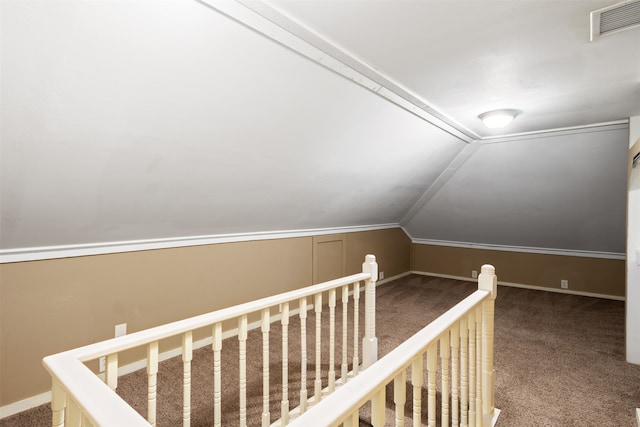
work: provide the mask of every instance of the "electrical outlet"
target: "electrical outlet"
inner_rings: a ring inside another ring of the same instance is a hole
[[[123,323],[115,326],[115,337],[117,338],[126,335],[127,328],[127,324],[125,323]]]
[[[472,278],[477,278],[478,276],[478,274],[476,270],[472,270]]]
[[[384,271],[380,271],[379,274],[379,280],[380,280],[384,279],[385,275]]]
[[[568,289],[569,285],[568,284],[568,280],[563,279],[562,281],[561,279],[561,288],[564,289]]]
[[[124,324],[115,325],[114,335],[116,339],[117,338],[126,335],[127,327],[127,323],[122,323]],[[100,373],[105,372],[106,366],[106,359],[104,356],[99,358],[99,371]]]

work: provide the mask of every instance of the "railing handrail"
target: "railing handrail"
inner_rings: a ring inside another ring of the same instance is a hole
[[[45,366],[54,379],[52,388],[61,387],[66,394],[70,395],[77,406],[81,408],[87,419],[95,426],[111,426],[146,427],[150,425],[147,420],[117,394],[85,365],[79,360],[67,354],[63,357],[49,356]],[[52,393],[52,399],[57,398]]]
[[[368,279],[372,276],[367,273],[358,273],[356,274],[268,297],[234,306],[225,308],[211,312],[133,333],[120,337],[110,339],[46,357],[45,364],[48,359],[70,355],[84,362],[96,359],[100,357],[134,348],[152,342],[161,340],[228,320],[234,319],[247,314],[258,312],[264,309],[283,303],[293,301],[338,287]]]
[[[345,420],[353,410],[371,399],[372,393],[382,385],[389,383],[400,371],[411,365],[413,359],[417,357],[426,350],[429,345],[438,340],[440,336],[449,330],[454,323],[467,314],[492,293],[482,289],[475,292],[456,305],[376,362],[375,369],[367,369],[352,380],[348,382],[335,392],[324,399],[322,404],[311,408],[301,416],[292,422],[289,426],[324,427],[337,425]],[[331,408],[330,412],[325,408]]]
[[[74,400],[88,419],[95,425],[119,425],[123,422],[132,427],[150,425],[145,419],[134,410],[105,383],[100,380],[83,362],[145,345],[188,332],[253,313],[288,302],[294,301],[336,288],[362,281],[377,280],[377,274],[365,273],[358,273],[352,275],[226,308],[133,333],[48,356],[43,359],[43,365],[52,376],[54,388],[59,387]]]

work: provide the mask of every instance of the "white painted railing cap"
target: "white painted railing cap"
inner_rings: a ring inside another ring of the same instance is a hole
[[[370,281],[377,282],[378,278],[378,266],[375,255],[367,254],[365,257],[365,261],[362,266],[362,272],[372,275]]]
[[[481,273],[478,277],[478,289],[481,290],[488,291],[491,295],[489,296],[493,299],[495,299],[497,295],[497,277],[495,274],[495,267],[489,264],[486,264],[481,267]]]
[[[481,268],[481,273],[495,275],[495,267],[492,265],[488,264],[484,264]]]

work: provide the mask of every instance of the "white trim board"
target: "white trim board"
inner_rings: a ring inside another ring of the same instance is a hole
[[[621,129],[628,128],[630,123],[629,119],[624,119],[613,121],[568,127],[525,132],[520,133],[481,137],[481,144],[486,144],[508,142],[525,139],[529,139],[552,136],[564,135],[589,132],[596,132],[610,129],[595,129],[614,126]]]
[[[196,0],[219,12],[281,45],[338,74],[436,127],[466,143],[472,142],[481,137],[474,132],[454,120],[432,106],[427,102],[375,68],[340,47],[317,32],[288,16],[273,4],[243,0],[220,2],[212,0]]]
[[[543,254],[582,257],[624,260],[627,258],[625,253],[604,252],[564,249],[547,248],[527,247],[477,243],[426,239],[412,238],[412,243],[426,245],[444,246],[477,249],[491,250],[513,252]]]
[[[579,291],[549,287],[530,285],[516,283],[503,281],[498,281],[498,285],[509,287],[519,288],[543,291],[573,295],[621,301],[625,301],[625,297],[621,296],[603,294]],[[417,271],[413,270],[410,274],[439,277],[472,282],[477,282],[477,279],[469,277],[458,276],[427,272]],[[499,278],[499,271],[496,272]]]
[[[396,275],[380,280],[379,279],[376,283],[376,287],[380,286],[399,279],[407,276],[411,274],[412,274],[411,270],[403,273]],[[361,292],[363,292],[365,288],[361,287]]]
[[[2,419],[19,413],[51,402],[51,391],[50,391],[34,396],[0,407],[0,419]]]
[[[96,255],[159,249],[177,248],[181,247],[227,243],[291,238],[378,230],[394,228],[399,228],[399,224],[395,223],[383,224],[310,229],[270,231],[264,232],[226,234],[184,237],[111,242],[26,248],[22,249],[10,249],[0,250],[0,264],[6,263]]]

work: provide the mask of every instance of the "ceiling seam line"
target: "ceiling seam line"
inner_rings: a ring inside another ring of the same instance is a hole
[[[468,144],[481,137],[445,116],[399,86],[375,70],[293,21],[274,9],[262,3],[249,5],[242,1],[215,2],[211,0],[195,0],[203,5],[215,10],[231,19],[280,45],[362,87],[446,133]],[[295,33],[296,29],[291,27],[297,27],[297,31],[305,32],[314,38],[314,43]],[[238,6],[252,13],[253,17],[248,17],[239,10]],[[298,47],[291,40],[287,41],[282,32],[296,39]],[[273,14],[277,15],[279,20],[287,20],[286,25],[277,21]],[[262,28],[266,21],[267,25],[277,27],[269,29]],[[354,62],[359,65],[347,64],[344,57],[350,62]],[[327,47],[335,51],[331,53],[326,51]],[[317,44],[325,44],[325,49],[321,48]],[[358,70],[358,65],[367,71]],[[343,57],[343,59],[336,58],[336,54]],[[255,22],[257,18],[264,22]],[[438,118],[434,113],[443,116]],[[374,74],[373,78],[366,74]]]
[[[461,138],[429,119],[406,109],[424,120],[446,132],[463,140],[468,144],[481,137],[458,123],[424,101],[373,67],[325,39],[320,35],[289,17],[280,11],[264,2],[249,2],[245,0],[236,0],[241,4],[299,39],[307,43],[335,60],[376,83],[380,86],[375,92],[379,93],[387,100],[403,108],[405,108],[380,92],[385,89],[427,114],[433,119],[437,120],[461,133],[466,138]]]
[[[622,119],[613,121],[583,125],[574,126],[559,128],[545,129],[541,130],[517,133],[494,136],[487,136],[479,138],[479,142],[489,142],[493,140],[514,138],[531,136],[536,135],[568,131],[577,130],[583,130],[600,127],[620,125],[629,124],[629,119]]]
[[[399,223],[403,227],[414,218],[421,209],[428,204],[428,203],[460,169],[473,155],[482,145],[478,143],[472,143],[464,146],[447,166],[443,170],[429,187],[425,191],[423,194],[405,214],[402,218]]]

